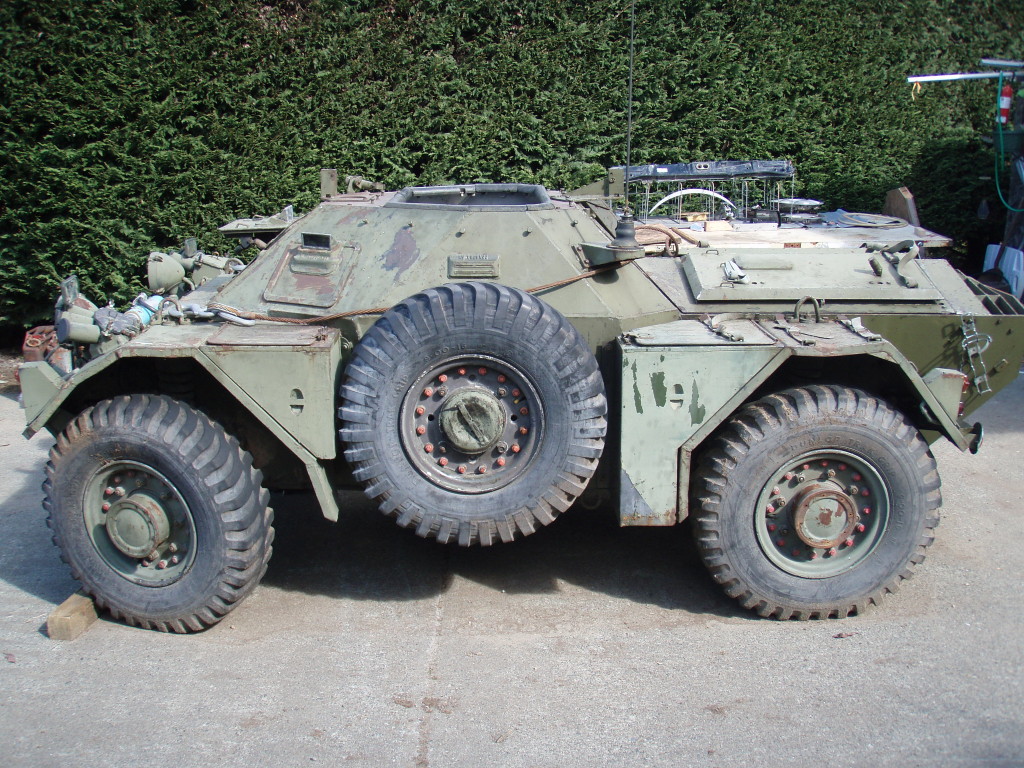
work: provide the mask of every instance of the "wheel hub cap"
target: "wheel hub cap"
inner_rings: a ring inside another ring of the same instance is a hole
[[[860,517],[852,500],[840,487],[833,484],[811,484],[799,495],[792,510],[794,528],[797,535],[809,547],[826,549],[837,546],[848,539],[854,531]]]
[[[488,392],[477,389],[462,389],[450,396],[440,409],[439,418],[442,430],[450,443],[459,450],[469,454],[481,453],[496,444],[503,433],[506,419],[505,414],[498,400]]]
[[[168,539],[170,532],[170,522],[158,501],[143,493],[137,493],[116,503],[108,513],[106,521],[107,532],[114,545],[122,552],[130,557],[141,558],[158,549]]]

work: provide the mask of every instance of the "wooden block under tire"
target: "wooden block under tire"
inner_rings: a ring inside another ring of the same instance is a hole
[[[97,614],[92,599],[80,591],[72,595],[50,613],[47,619],[47,633],[50,638],[56,640],[68,641],[75,640],[88,629],[97,618]]]

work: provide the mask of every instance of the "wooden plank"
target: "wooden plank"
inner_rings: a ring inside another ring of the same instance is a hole
[[[97,614],[92,599],[80,591],[72,595],[50,613],[47,620],[47,634],[52,640],[71,641],[76,639],[88,629],[97,619]]]

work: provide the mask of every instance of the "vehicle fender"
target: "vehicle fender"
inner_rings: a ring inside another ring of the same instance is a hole
[[[881,337],[867,338],[837,322],[790,324],[785,331],[769,322],[740,318],[686,320],[634,330],[618,339],[621,367],[621,390],[619,422],[619,516],[621,525],[672,525],[686,518],[692,455],[702,442],[756,393],[785,362],[795,356],[824,357],[867,355],[878,357],[898,366],[922,406],[930,427],[966,451],[971,435],[957,424],[948,377],[930,375],[935,391],[898,349]]]

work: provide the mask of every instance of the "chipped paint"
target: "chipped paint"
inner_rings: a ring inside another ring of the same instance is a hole
[[[413,235],[411,226],[404,226],[397,231],[391,246],[383,255],[383,266],[389,271],[397,271],[395,278],[397,279],[419,259],[421,252]]]
[[[667,388],[665,382],[665,371],[659,371],[651,374],[650,378],[655,402],[658,407],[665,407],[667,400]]]
[[[691,420],[691,425],[697,425],[703,423],[706,416],[706,407],[700,403],[700,396],[698,383],[696,378],[694,378],[689,409]]]
[[[633,388],[635,409],[638,414],[644,414],[642,396],[638,385],[637,368],[637,364],[635,360],[632,365]]]

